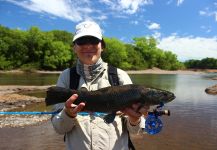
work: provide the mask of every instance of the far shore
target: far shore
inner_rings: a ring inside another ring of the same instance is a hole
[[[176,70],[172,71],[168,70],[164,70],[157,68],[151,68],[153,69],[139,70],[127,70],[125,71],[129,74],[196,74],[213,73],[217,73],[217,69],[196,69],[180,70]],[[53,74],[59,74],[63,71],[52,71],[40,70],[36,70],[29,73],[36,73]],[[12,70],[6,71],[0,70],[0,73],[24,73],[26,72],[21,70],[17,69],[19,70]]]

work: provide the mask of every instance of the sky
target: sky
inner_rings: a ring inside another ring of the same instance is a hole
[[[217,0],[0,0],[0,24],[13,29],[27,30],[32,26],[38,26],[42,31],[59,30],[65,30],[69,32],[74,32],[75,25],[84,20],[89,20],[97,22],[101,26],[104,37],[116,38],[126,43],[133,43],[133,38],[138,37],[147,37],[154,36],[157,40],[157,47],[172,52],[177,55],[178,60],[183,61],[191,59],[198,59],[200,60],[207,57],[217,58]]]

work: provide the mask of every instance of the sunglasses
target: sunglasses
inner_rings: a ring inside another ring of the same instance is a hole
[[[88,44],[95,45],[99,44],[101,41],[100,39],[94,37],[88,36],[84,36],[86,37],[77,38],[79,39],[75,40],[75,44],[76,44],[80,46]]]

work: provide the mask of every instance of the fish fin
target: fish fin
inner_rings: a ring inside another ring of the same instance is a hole
[[[113,122],[115,118],[116,114],[116,112],[114,112],[112,113],[105,116],[104,116],[103,120],[104,118],[105,123],[107,123],[108,124]]]

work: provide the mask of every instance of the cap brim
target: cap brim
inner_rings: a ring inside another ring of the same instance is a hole
[[[84,32],[86,33],[81,33],[74,36],[73,38],[73,42],[77,39],[84,36],[92,36],[97,38],[101,40],[102,40],[102,35],[100,34],[94,33],[88,32],[90,33]]]

